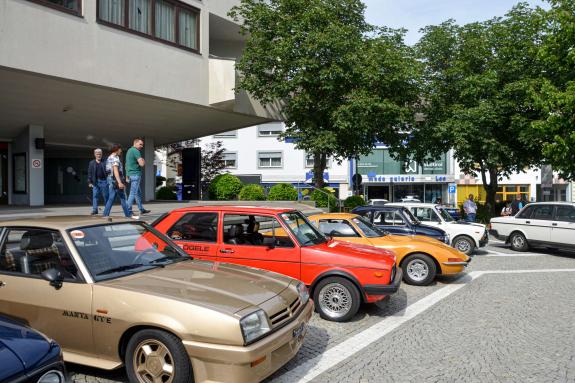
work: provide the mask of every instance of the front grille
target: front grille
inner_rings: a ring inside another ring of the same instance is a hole
[[[287,321],[296,313],[297,313],[301,306],[301,301],[298,296],[289,306],[272,315],[269,318],[273,329],[274,328],[282,324]]]

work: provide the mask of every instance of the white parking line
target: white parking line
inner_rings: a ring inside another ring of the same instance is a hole
[[[545,256],[549,254],[535,253],[508,253],[498,252],[490,250],[487,250],[487,254],[483,256],[488,257],[526,257],[541,256]]]
[[[530,270],[509,270],[475,271],[464,276],[453,283],[442,288],[414,303],[406,307],[404,311],[383,319],[370,327],[322,353],[316,357],[307,361],[274,380],[280,382],[296,382],[301,383],[308,382],[375,342],[407,322],[482,275],[487,274],[537,273],[564,272],[575,272],[575,269],[538,269]]]

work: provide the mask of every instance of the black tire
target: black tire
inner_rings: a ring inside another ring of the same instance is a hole
[[[141,372],[142,376],[136,373],[137,363],[142,364],[142,359],[150,358],[150,356],[145,356],[141,351],[143,345],[147,345],[154,351],[159,350],[162,346],[166,348],[169,353],[162,359],[166,362],[171,364],[173,368],[173,378],[172,383],[185,383],[194,381],[190,359],[180,339],[174,335],[165,331],[154,329],[146,329],[136,332],[130,339],[127,345],[125,359],[126,372],[131,383],[146,383],[149,381],[153,371]],[[154,349],[155,345],[159,348]]]
[[[430,284],[435,278],[437,273],[437,269],[435,263],[431,257],[425,254],[418,254],[411,254],[404,259],[401,264],[403,272],[403,279],[407,284],[419,286],[425,286]]]
[[[528,242],[523,234],[519,232],[515,232],[510,235],[509,240],[510,245],[512,250],[520,252],[524,252],[528,250],[529,248]]]
[[[465,254],[469,256],[471,256],[475,250],[475,244],[472,238],[469,237],[464,235],[460,235],[455,238],[454,239],[452,243],[452,247]]]
[[[344,322],[350,320],[358,312],[361,302],[361,297],[358,289],[350,280],[340,277],[329,277],[320,281],[314,289],[313,296],[316,309],[322,318],[329,321],[340,322]]]

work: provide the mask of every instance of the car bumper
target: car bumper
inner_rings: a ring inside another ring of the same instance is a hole
[[[297,318],[285,326],[259,341],[247,346],[238,346],[220,345],[189,341],[182,341],[190,357],[194,373],[195,382],[251,382],[263,380],[285,364],[296,355],[303,342],[307,324],[311,317],[314,307],[313,301],[309,301]],[[299,332],[303,325],[304,329],[299,336],[294,337],[294,332]]]
[[[507,236],[499,234],[497,230],[492,229],[490,230],[489,231],[489,235],[490,235],[501,241],[507,241]]]
[[[489,240],[489,236],[486,231],[485,233],[481,239],[479,241],[479,247],[484,247],[488,244]]]
[[[366,295],[370,296],[374,296],[387,295],[395,293],[398,291],[401,284],[402,278],[403,277],[401,268],[397,268],[393,281],[387,285],[364,285],[363,288]]]

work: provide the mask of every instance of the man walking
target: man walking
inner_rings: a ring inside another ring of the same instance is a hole
[[[141,214],[149,213],[150,210],[143,209],[140,186],[142,175],[142,169],[145,165],[145,160],[142,158],[140,150],[145,146],[142,138],[134,138],[133,145],[126,153],[126,173],[130,186],[130,190],[127,203],[130,214],[132,216],[132,206],[135,200]]]
[[[104,217],[109,216],[117,195],[120,199],[120,202],[125,215],[127,218],[132,217],[126,202],[125,182],[121,160],[122,149],[120,144],[114,144],[108,157],[106,163],[106,169],[108,188],[109,194],[103,214]]]
[[[470,194],[468,199],[464,202],[463,207],[466,214],[466,221],[469,222],[475,222],[477,210],[477,206],[475,202],[474,203],[474,198],[473,194]]]
[[[103,203],[104,207],[108,198],[108,188],[105,165],[102,159],[102,150],[98,148],[94,150],[94,155],[95,159],[90,161],[88,169],[88,175],[89,187],[92,188],[92,210],[91,215],[94,215],[98,214],[98,200],[100,196],[103,198]]]
[[[516,199],[512,202],[511,207],[511,215],[514,216],[520,211],[525,204],[522,200],[520,194],[516,194]]]

